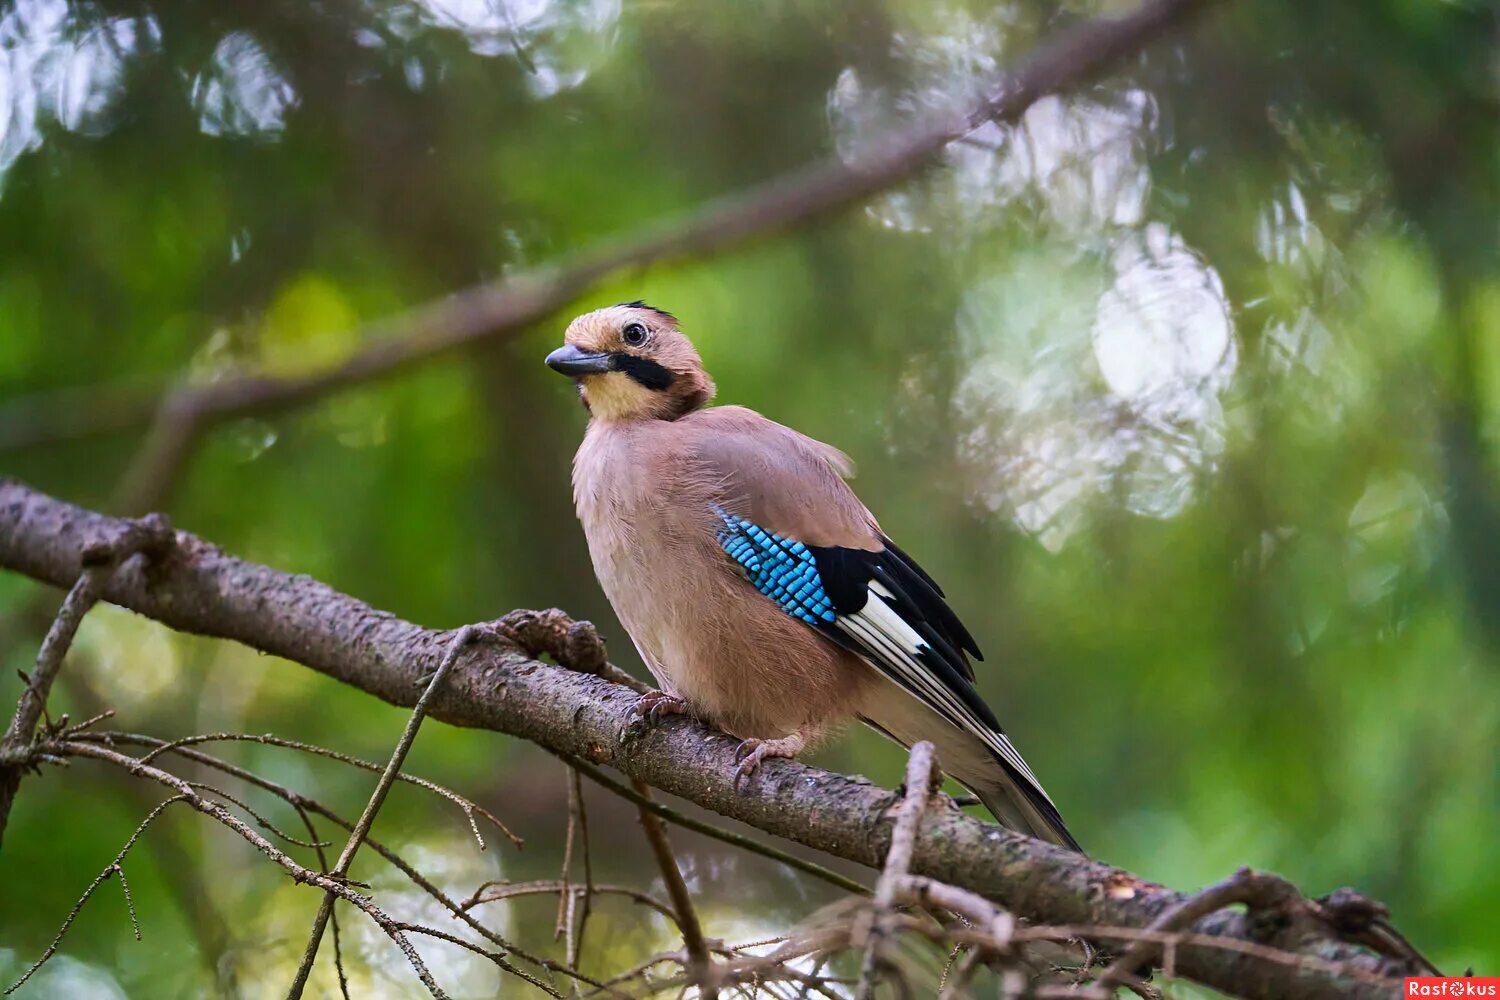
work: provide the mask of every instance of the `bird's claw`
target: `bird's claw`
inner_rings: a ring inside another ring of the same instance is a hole
[[[767,743],[757,738],[750,738],[742,741],[736,748],[734,758],[736,763],[734,781],[736,792],[743,790],[743,786],[752,776],[769,752]]]
[[[734,756],[736,762],[734,783],[737,791],[742,790],[743,783],[753,775],[767,757],[795,758],[808,745],[804,734],[794,733],[788,736],[776,739],[764,740],[752,737],[742,740],[736,748]]]
[[[631,713],[638,719],[646,722],[653,726],[659,725],[665,716],[688,713],[689,709],[685,699],[658,690],[648,692],[640,696],[631,708]]]
[[[772,745],[776,741],[750,738],[740,742],[735,749],[735,792],[744,792],[744,785],[760,767],[760,762],[768,757],[780,756]]]
[[[641,695],[630,709],[631,721],[622,728],[620,738],[622,744],[636,736],[643,734],[645,730],[658,726],[666,716],[677,714],[688,714],[690,710],[686,701],[679,697],[658,690],[654,690]]]

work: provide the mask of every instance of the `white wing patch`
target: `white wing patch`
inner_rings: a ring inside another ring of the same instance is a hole
[[[1050,805],[1051,800],[1024,760],[1005,735],[984,723],[922,660],[922,654],[929,649],[927,642],[886,602],[895,596],[879,581],[871,580],[868,585],[869,595],[863,608],[855,614],[840,613],[832,626],[843,631],[861,649],[866,660],[956,727],[977,737],[1031,784],[1032,788]]]

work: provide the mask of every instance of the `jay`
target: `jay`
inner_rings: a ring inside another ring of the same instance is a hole
[[[982,658],[974,639],[947,604],[939,585],[886,535],[847,483],[851,462],[839,451],[741,406],[706,407],[716,388],[674,316],[638,301],[586,313],[568,325],[564,345],[546,357],[547,366],[574,379],[590,419],[572,468],[575,503],[599,583],[661,689],[643,697],[635,709],[642,714],[688,713],[740,738],[740,775],[749,776],[766,756],[794,757],[836,725],[854,716],[903,745],[929,739],[947,771],[975,793],[1003,824],[1078,851],[1058,811],[977,692],[968,656]]]

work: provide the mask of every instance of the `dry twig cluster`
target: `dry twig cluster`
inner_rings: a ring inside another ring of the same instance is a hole
[[[545,883],[481,885],[465,900],[454,899],[369,833],[386,793],[398,779],[417,784],[461,807],[482,847],[476,815],[508,834],[500,820],[454,792],[399,771],[423,719],[452,687],[473,679],[460,654],[512,656],[519,640],[524,667],[501,683],[502,689],[540,672],[619,690],[599,639],[590,626],[555,611],[514,613],[494,623],[458,629],[429,644],[413,678],[422,692],[389,762],[383,766],[283,738],[222,733],[168,740],[98,729],[106,715],[75,724],[48,721],[26,741],[11,741],[0,763],[14,769],[85,759],[103,763],[169,791],[76,903],[50,946],[14,990],[54,953],[80,909],[105,880],[124,873],[125,856],[167,807],[182,802],[243,838],[297,881],[320,889],[323,900],[289,996],[301,994],[327,923],[334,924],[334,964],[346,985],[335,904],[340,901],[362,912],[394,943],[433,997],[445,993],[411,941],[416,935],[437,938],[465,948],[553,997],[579,991],[634,996],[694,985],[700,993],[872,995],[878,983],[894,983],[905,996],[937,961],[943,996],[967,996],[978,972],[991,969],[1007,996],[1109,996],[1118,984],[1149,996],[1153,988],[1140,979],[1160,954],[1168,973],[1180,972],[1180,956],[1219,953],[1240,965],[1284,970],[1311,995],[1377,996],[1390,992],[1394,969],[1430,969],[1366,900],[1351,894],[1312,903],[1275,877],[1243,872],[1195,896],[1176,898],[1144,925],[1029,921],[973,888],[916,871],[922,850],[957,812],[937,790],[941,775],[929,744],[913,748],[903,795],[883,798],[863,839],[885,841],[876,851],[884,866],[872,897],[861,885],[750,838],[720,830],[653,801],[641,775],[619,783],[583,757],[603,751],[584,733],[581,746],[546,745],[570,764],[567,848],[561,878]],[[775,941],[729,946],[709,936],[695,909],[661,820],[677,822],[789,863],[850,890],[850,897]],[[325,805],[202,750],[207,743],[245,740],[326,757],[381,775],[364,813],[352,823]],[[662,901],[643,888],[595,884],[592,875],[581,776],[636,804],[668,894]],[[684,946],[603,980],[579,968],[588,914],[596,895],[624,896],[672,919]],[[114,573],[130,576],[126,585],[165,590],[204,555],[195,539],[157,533],[151,548],[76,543],[77,553],[136,551],[135,563],[80,561],[80,579],[100,578],[95,596],[113,596]],[[455,923],[454,929],[403,921],[347,876],[355,851],[367,844],[443,907]],[[1375,965],[1204,929],[1204,922],[1235,903],[1249,907],[1257,924],[1282,928],[1315,920],[1327,941],[1351,939],[1379,947],[1386,960]],[[539,956],[506,939],[473,915],[479,906],[541,893],[557,894],[561,957]],[[308,834],[292,837],[234,791],[174,774],[163,764],[176,757],[256,787],[293,807]],[[38,503],[62,506],[16,484],[0,484],[0,517],[10,539],[26,538]],[[1130,877],[1026,840],[1042,860],[1091,867],[1095,890],[1133,899],[1149,887]],[[330,866],[314,816],[351,831],[337,862]],[[80,601],[69,598],[49,638],[76,629]],[[684,724],[674,721],[643,733],[624,733],[623,747],[650,741]],[[40,659],[61,662],[67,641],[48,638]],[[26,566],[25,554],[0,545],[0,563]],[[575,841],[583,860],[584,884],[570,880]],[[66,529],[29,542],[41,548],[77,534]],[[101,520],[124,539],[139,526]],[[568,670],[547,669],[529,657],[546,654]],[[295,860],[297,848],[315,853],[316,867]],[[985,841],[1017,839],[992,828]],[[617,765],[641,753],[623,749]],[[242,569],[233,573],[242,586],[250,581]],[[469,646],[481,636],[493,650]],[[706,737],[690,735],[700,752]]]

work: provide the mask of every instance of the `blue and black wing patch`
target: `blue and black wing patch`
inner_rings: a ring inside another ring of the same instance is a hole
[[[974,639],[946,603],[942,589],[910,557],[883,535],[881,551],[806,545],[716,508],[723,525],[717,534],[721,547],[745,574],[750,583],[785,611],[866,660],[952,725],[981,739],[1042,818],[1072,844],[1059,813],[976,689],[968,655],[983,659]]]
[[[775,601],[785,612],[813,626],[830,626],[836,619],[832,600],[822,583],[813,550],[803,544],[764,530],[748,520],[739,519],[720,510],[719,515],[725,524],[718,534],[719,542],[726,552],[743,570],[750,581],[761,593]]]

